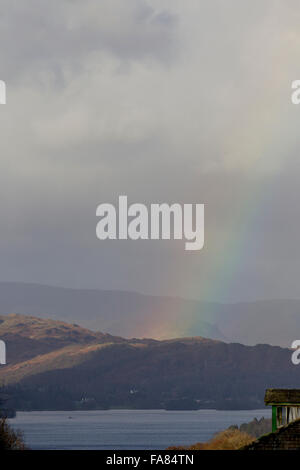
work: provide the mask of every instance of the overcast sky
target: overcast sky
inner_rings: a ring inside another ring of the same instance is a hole
[[[0,106],[0,237],[1,281],[35,282],[64,286],[130,290],[149,293],[230,301],[267,298],[300,298],[299,232],[300,228],[300,107],[291,104],[291,81],[300,78],[300,3],[296,0],[84,0],[26,0],[0,0],[0,78],[7,83],[7,106]],[[159,202],[206,203],[205,248],[199,252],[185,252],[183,241],[100,241],[96,239],[96,206],[103,202],[116,202],[120,194],[127,194],[130,202],[155,203]]]

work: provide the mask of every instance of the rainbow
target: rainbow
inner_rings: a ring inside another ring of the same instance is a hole
[[[224,156],[232,155],[232,159],[227,164],[227,170],[229,174],[237,165],[253,175],[252,183],[245,187],[243,196],[235,207],[235,213],[230,231],[223,234],[222,241],[216,242],[216,237],[206,238],[204,249],[196,255],[201,265],[201,258],[205,252],[213,251],[209,268],[206,273],[206,281],[199,286],[198,299],[209,302],[215,302],[228,298],[228,293],[234,290],[241,271],[247,263],[247,259],[255,253],[256,240],[252,229],[259,226],[262,217],[267,209],[269,195],[272,191],[274,185],[278,184],[278,176],[285,163],[285,155],[279,155],[280,143],[282,139],[283,120],[283,112],[279,115],[266,97],[258,94],[249,107],[242,109],[239,118],[239,131],[233,130],[224,146]],[[207,312],[200,311],[195,302],[190,302],[190,309],[183,311],[179,307],[175,312],[169,299],[165,299],[158,310],[148,315],[149,321],[144,326],[145,336],[160,339],[176,337],[194,336],[201,329],[201,325],[207,320]],[[183,284],[193,284],[193,272],[190,278],[183,279],[179,269],[172,276],[165,280],[166,287],[171,284],[181,293]],[[217,320],[217,312],[210,308],[209,312],[211,325]],[[274,76],[272,86],[282,87],[281,77],[277,77],[277,82],[274,82]],[[285,112],[290,112],[290,103],[287,97]],[[241,139],[245,142],[251,142],[251,146],[244,149]],[[272,160],[272,165],[268,165],[268,158],[273,158],[277,161]],[[206,213],[211,209],[206,205]]]

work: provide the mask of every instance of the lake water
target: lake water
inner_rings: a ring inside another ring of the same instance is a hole
[[[234,424],[240,424],[251,421],[255,417],[259,418],[263,417],[270,418],[271,414],[270,408],[265,410],[229,411],[203,410],[191,411],[137,410],[74,411],[58,412],[18,412],[16,418],[8,421],[13,427],[22,431],[27,445],[32,449],[66,449],[87,450],[136,450],[145,449],[149,450],[162,449],[172,445],[188,445],[198,442],[204,442],[211,438],[215,432],[221,431]]]

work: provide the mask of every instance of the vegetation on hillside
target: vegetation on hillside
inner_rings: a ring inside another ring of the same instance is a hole
[[[261,419],[254,418],[251,422],[242,424],[238,427],[237,425],[231,426],[227,429],[232,430],[238,430],[242,432],[246,433],[255,438],[258,438],[263,435],[266,434],[270,433],[272,430],[272,421],[273,420],[262,417]]]
[[[57,410],[119,408],[142,409],[245,409],[256,409],[264,407],[264,395],[266,384],[274,388],[300,387],[300,368],[295,368],[290,360],[290,350],[267,345],[245,346],[238,344],[228,344],[199,337],[159,341],[148,339],[124,339],[89,331],[76,325],[70,325],[62,322],[18,315],[0,316],[0,336],[7,344],[7,365],[0,367],[0,392],[13,397],[10,407],[19,410]]]
[[[205,443],[197,443],[190,446],[176,447],[170,447],[166,450],[238,450],[244,446],[249,444],[254,441],[253,437],[252,437],[244,432],[242,432],[237,429],[229,429],[216,434],[212,439]]]
[[[22,434],[19,432],[14,431],[8,424],[5,418],[1,418],[0,421],[0,451],[7,450],[24,450],[26,449],[25,444],[23,440]]]
[[[272,431],[272,420],[263,417],[260,419],[255,418],[248,423],[244,423],[239,426],[235,425],[231,426],[227,429],[214,435],[212,439],[205,443],[197,443],[187,447],[171,447],[168,449],[203,450],[237,450],[244,446],[249,444],[259,437]]]

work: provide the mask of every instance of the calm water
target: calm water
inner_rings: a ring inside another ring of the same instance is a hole
[[[10,421],[11,426],[23,431],[26,443],[31,449],[105,449],[109,450],[136,449],[163,449],[172,445],[189,444],[210,439],[215,432],[222,430],[233,424],[240,424],[251,421],[255,417],[272,417],[269,409],[264,410],[236,411],[220,411],[210,410],[188,411],[140,410],[77,411],[73,412],[18,412],[16,418]]]

